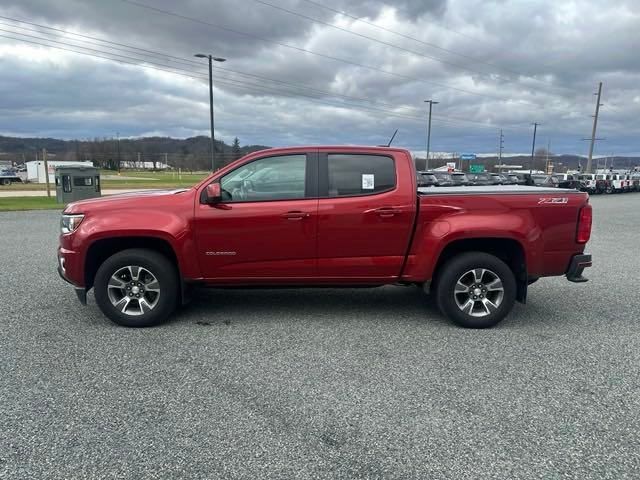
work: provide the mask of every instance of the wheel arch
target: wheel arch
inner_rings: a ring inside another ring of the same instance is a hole
[[[87,290],[93,287],[95,277],[99,267],[106,259],[119,252],[125,250],[135,248],[151,250],[160,253],[172,262],[175,266],[179,278],[182,284],[182,278],[179,261],[174,249],[168,241],[162,238],[150,236],[120,236],[98,239],[91,243],[86,252],[84,268],[85,287]]]
[[[525,249],[519,241],[512,238],[506,238],[482,237],[480,238],[460,239],[452,241],[445,246],[438,257],[433,273],[430,288],[435,288],[440,271],[449,260],[462,253],[478,251],[492,255],[500,259],[506,263],[514,274],[516,280],[517,288],[516,298],[519,302],[526,303],[527,286],[530,281],[528,277]]]

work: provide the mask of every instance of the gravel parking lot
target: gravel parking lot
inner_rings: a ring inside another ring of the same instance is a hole
[[[587,271],[590,283],[575,286],[562,278],[544,279],[531,286],[528,306],[518,305],[507,320],[493,330],[473,331],[454,327],[413,287],[341,290],[205,290],[169,324],[154,329],[134,330],[117,327],[102,316],[90,295],[88,307],[82,307],[55,271],[58,212],[0,213],[0,326],[0,478],[172,478],[302,478],[534,478],[619,479],[640,477],[640,194],[593,196],[595,223],[589,250],[594,256],[594,267]]]

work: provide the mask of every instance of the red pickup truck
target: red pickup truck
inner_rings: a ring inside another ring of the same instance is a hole
[[[253,286],[271,287],[416,285],[435,296],[442,312],[460,326],[478,328],[492,327],[509,313],[515,301],[526,302],[527,286],[541,277],[565,275],[572,282],[586,281],[581,272],[591,264],[591,256],[583,253],[590,236],[592,212],[587,193],[522,186],[495,186],[418,188],[413,158],[407,150],[385,147],[324,146],[270,149],[252,153],[219,170],[192,188],[118,195],[72,203],[62,212],[58,272],[74,286],[81,303],[86,304],[86,292],[94,287],[95,300],[106,316],[122,326],[139,327],[156,325],[168,318],[178,305],[186,301],[190,286],[246,287]]]

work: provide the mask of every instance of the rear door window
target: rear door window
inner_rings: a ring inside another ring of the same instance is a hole
[[[381,155],[349,154],[328,154],[328,192],[330,197],[376,194],[394,189],[396,185],[395,167],[393,158]]]

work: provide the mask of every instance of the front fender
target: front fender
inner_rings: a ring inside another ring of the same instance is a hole
[[[127,238],[152,238],[161,240],[167,243],[175,254],[180,272],[183,278],[195,279],[202,277],[197,262],[196,247],[193,235],[191,220],[181,215],[170,212],[155,210],[148,210],[134,211],[122,210],[111,214],[101,213],[97,215],[88,215],[74,234],[69,248],[78,252],[84,268],[87,253],[92,245],[101,240]]]

